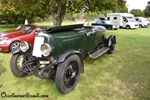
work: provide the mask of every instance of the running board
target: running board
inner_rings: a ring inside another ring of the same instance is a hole
[[[92,58],[97,58],[109,50],[109,48],[108,47],[104,47],[91,54],[89,54],[89,57]]]

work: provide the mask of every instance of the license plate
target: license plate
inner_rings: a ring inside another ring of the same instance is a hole
[[[47,61],[39,61],[40,64],[49,64],[51,62]]]

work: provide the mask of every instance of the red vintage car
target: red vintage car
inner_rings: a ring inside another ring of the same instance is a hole
[[[45,27],[41,27],[33,25],[25,25],[25,26],[18,28],[20,29],[8,31],[2,32],[0,34],[0,52],[9,52],[11,51],[18,46],[19,46],[20,42],[23,41],[27,41],[31,44],[33,45],[34,39],[34,37],[38,30],[40,30],[44,28]]]

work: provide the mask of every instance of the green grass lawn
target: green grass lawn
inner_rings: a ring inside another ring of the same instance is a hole
[[[0,84],[2,84],[2,87],[0,87],[0,100],[2,99],[7,100],[8,98],[2,98],[3,91],[8,95],[12,95],[14,93],[17,95],[23,95],[29,92],[31,95],[35,95],[39,92],[39,95],[48,95],[48,98],[24,98],[24,100],[32,100],[36,99],[43,100],[150,100],[150,27],[148,28],[143,28],[127,30],[126,29],[110,30],[106,30],[106,36],[109,36],[111,34],[115,34],[117,38],[117,42],[115,52],[114,54],[110,55],[106,53],[97,59],[92,59],[87,56],[84,59],[85,72],[82,74],[76,87],[73,91],[68,94],[62,94],[57,90],[56,86],[55,81],[46,79],[41,79],[34,76],[29,76],[21,78],[16,77],[11,73],[9,62],[12,54],[6,53],[0,53]],[[12,26],[0,26],[0,32],[5,30],[15,28]],[[15,99],[20,100],[15,98],[10,98],[8,99]]]

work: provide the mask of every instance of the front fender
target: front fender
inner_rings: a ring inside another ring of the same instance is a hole
[[[14,54],[22,52],[21,51],[20,47],[18,45],[18,47],[14,49],[9,53]]]
[[[78,55],[82,63],[81,69],[81,73],[85,72],[84,71],[84,66],[82,54],[78,51],[74,50],[69,50],[65,52],[58,58],[57,63],[61,63],[65,61],[68,57],[75,54]]]

